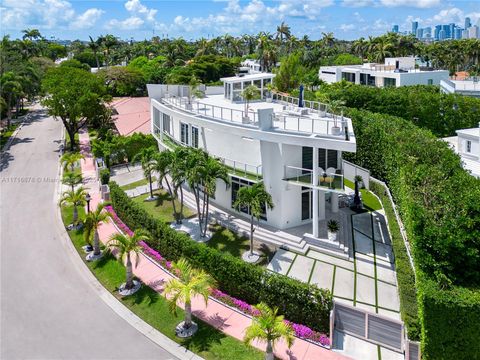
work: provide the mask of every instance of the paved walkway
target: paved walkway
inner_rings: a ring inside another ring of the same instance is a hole
[[[226,334],[242,341],[245,329],[251,324],[251,319],[247,316],[211,299],[206,307],[204,301],[201,297],[195,297],[192,301],[192,309],[195,316],[215,327],[219,329]],[[347,359],[344,356],[312,344],[306,341],[297,338],[289,351],[284,342],[278,343],[275,354],[279,359],[323,359],[327,360],[334,359]],[[149,258],[142,254],[137,265],[134,269],[134,275],[144,283],[161,293],[166,283],[171,279],[171,275],[165,271]],[[80,134],[80,142],[82,147],[85,152],[86,158],[82,163],[82,171],[84,178],[90,179],[91,192],[92,198],[91,205],[94,209],[100,200],[96,183],[94,183],[95,171],[93,160],[88,153],[89,148],[88,133],[85,132]],[[100,225],[99,234],[101,241],[105,243],[113,234],[119,232],[112,222]],[[253,345],[261,350],[265,350],[265,345],[257,343]]]
[[[54,197],[58,175],[59,146],[61,142],[62,123],[49,117],[38,106],[32,113],[29,122],[23,126],[9,148],[1,154],[0,187],[1,249],[0,254],[1,272],[0,359],[22,359],[173,359],[171,355],[152,342],[115,313],[98,295],[91,283],[91,276],[87,278],[83,263],[78,268],[79,256],[72,257],[65,232],[55,215],[57,211],[57,201]]]

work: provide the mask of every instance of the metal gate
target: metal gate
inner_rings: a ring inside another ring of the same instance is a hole
[[[337,330],[366,340],[398,352],[403,352],[405,348],[404,343],[405,335],[403,322],[390,319],[381,315],[369,312],[365,310],[339,303],[334,301],[334,308],[332,313],[333,317],[333,330]]]

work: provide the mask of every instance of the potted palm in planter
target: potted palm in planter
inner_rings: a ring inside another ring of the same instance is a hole
[[[171,265],[178,278],[173,278],[165,285],[165,293],[169,298],[169,303],[170,311],[176,315],[177,306],[177,302],[184,303],[185,315],[184,321],[178,324],[175,330],[177,336],[183,338],[192,337],[198,329],[198,325],[192,321],[192,314],[191,301],[192,297],[198,295],[202,297],[207,305],[211,289],[215,286],[215,280],[203,270],[194,269],[187,260],[182,258],[176,263]]]
[[[339,112],[341,112],[343,107],[346,103],[342,100],[330,100],[328,106],[329,104],[329,108],[334,120],[334,125],[331,130],[332,130],[332,135],[339,135],[341,131],[340,125],[339,127],[338,124],[338,118]]]
[[[248,115],[248,106],[250,101],[260,98],[260,91],[256,86],[252,85],[251,85],[247,87],[242,91],[241,96],[244,100],[245,104],[245,108],[242,120],[243,123],[249,123],[250,119]]]
[[[272,83],[268,83],[266,86],[267,91],[266,96],[266,102],[268,103],[272,102],[273,98],[273,91],[274,87]]]
[[[192,101],[193,97],[202,98],[203,94],[198,88],[198,86],[202,83],[194,76],[193,75],[189,83],[188,102],[186,105],[186,109],[188,110],[192,110],[193,106],[192,105]]]
[[[288,348],[290,348],[294,341],[294,331],[291,326],[284,321],[284,317],[282,315],[278,315],[278,308],[271,309],[266,303],[261,303],[254,307],[259,311],[259,316],[253,317],[251,325],[245,330],[244,342],[247,344],[251,344],[254,340],[267,343],[266,349],[265,360],[274,360],[274,350],[276,343],[283,338],[287,344]]]
[[[337,239],[337,234],[339,230],[340,227],[338,221],[337,221],[333,219],[329,220],[327,224],[328,232],[328,239],[331,241],[336,241]]]

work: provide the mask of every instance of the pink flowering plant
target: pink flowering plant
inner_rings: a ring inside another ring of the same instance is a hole
[[[211,296],[223,303],[253,317],[257,317],[261,314],[255,307],[241,300],[235,298],[217,289],[212,289]],[[328,348],[330,347],[330,341],[328,336],[322,333],[315,331],[304,325],[298,324],[285,320],[285,322],[291,325],[295,333],[296,337],[308,340]],[[139,243],[143,249],[144,253],[159,263],[164,268],[171,271],[172,267],[171,261],[166,260],[159,252],[153,249],[146,243],[144,241],[140,241]],[[119,229],[123,232],[131,236],[133,233],[125,223],[120,219],[111,205],[104,206],[105,208],[111,215],[111,217]]]

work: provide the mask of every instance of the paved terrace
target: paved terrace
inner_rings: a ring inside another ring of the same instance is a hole
[[[245,113],[245,107],[244,103],[235,103],[225,99],[223,94],[221,95],[210,95],[201,99],[192,101],[191,105],[192,109],[187,109],[188,97],[167,97],[162,99],[164,103],[172,105],[186,111],[213,119],[256,128],[258,127],[258,116],[257,111],[264,109],[273,109],[274,114],[273,125],[273,130],[282,130],[290,132],[294,132],[345,139],[344,127],[348,125],[350,141],[354,140],[353,127],[350,119],[344,117],[342,122],[342,116],[337,116],[337,124],[343,131],[338,135],[333,135],[332,128],[336,124],[332,115],[324,111],[311,109],[307,107],[299,108],[295,103],[291,103],[275,101],[271,102],[261,101],[254,101],[249,104],[247,113]],[[242,119],[248,113],[249,121]]]
[[[114,115],[113,118],[116,128],[120,135],[130,135],[136,132],[139,132],[145,134],[150,134],[150,103],[148,97],[139,97],[137,98],[117,98],[111,104],[118,114]]]
[[[201,297],[196,297],[192,299],[192,309],[195,316],[200,319],[219,329],[226,334],[242,341],[245,330],[251,323],[251,318],[244,314],[236,311],[214,300],[210,300],[206,307],[204,301]],[[297,338],[290,351],[283,341],[277,344],[275,355],[280,359],[316,359],[333,360],[348,359],[347,357]],[[144,283],[160,293],[162,293],[165,285],[172,277],[151,259],[143,254],[141,254],[137,265],[134,269],[134,275]],[[81,131],[79,139],[82,150],[86,160],[81,162],[82,166],[82,175],[87,181],[86,187],[90,189],[89,191],[92,197],[91,205],[94,209],[101,200],[93,162],[93,158],[90,152],[89,137],[87,132]],[[99,229],[100,240],[105,244],[112,235],[120,231],[111,223],[101,225]],[[254,343],[254,346],[263,351],[265,350],[265,344]]]

